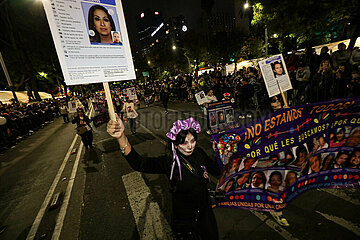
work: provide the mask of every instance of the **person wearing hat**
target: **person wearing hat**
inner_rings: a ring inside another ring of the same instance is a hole
[[[74,114],[73,117],[72,122],[73,124],[77,124],[77,128],[76,128],[78,136],[79,134],[80,136],[82,141],[86,149],[90,148],[91,147],[92,149],[93,136],[92,129],[90,125],[91,120],[90,120],[88,116],[85,115],[83,108],[77,108],[77,114]]]

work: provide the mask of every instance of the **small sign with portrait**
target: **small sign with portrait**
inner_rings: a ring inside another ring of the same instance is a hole
[[[282,54],[279,54],[263,60],[259,62],[259,64],[261,71],[266,87],[269,97],[277,95],[288,90],[292,89],[292,87],[286,66]]]
[[[195,97],[197,101],[198,105],[203,105],[201,104],[206,103],[206,99],[207,99],[205,94],[204,91],[202,91],[197,93],[196,92]]]
[[[69,113],[75,113],[77,110],[77,102],[75,101],[72,101],[68,102],[68,105]]]

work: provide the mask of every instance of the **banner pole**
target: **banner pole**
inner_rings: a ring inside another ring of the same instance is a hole
[[[103,82],[103,86],[105,91],[105,96],[107,101],[109,116],[111,120],[116,121],[116,118],[113,104],[110,90],[108,82]]]

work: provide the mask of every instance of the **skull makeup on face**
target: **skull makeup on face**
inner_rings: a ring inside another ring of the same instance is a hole
[[[180,144],[177,146],[176,146],[180,152],[181,153],[186,156],[190,156],[193,152],[195,148],[196,144],[196,141],[193,135],[189,133],[188,133],[185,139],[184,143]]]

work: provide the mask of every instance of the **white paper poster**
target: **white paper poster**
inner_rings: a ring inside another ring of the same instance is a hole
[[[124,94],[130,98],[128,99],[132,101],[135,100],[139,99],[137,97],[137,96],[135,87],[133,87],[125,89],[126,94]]]
[[[206,102],[207,99],[205,94],[204,91],[202,91],[197,93],[196,92],[195,97],[197,101],[198,105],[201,105]]]
[[[284,60],[281,53],[266,59],[259,62],[259,64],[262,74],[267,90],[269,97],[271,97],[280,94],[280,88],[282,92],[292,89],[292,86],[290,80]]]
[[[43,3],[63,73],[67,85],[71,85],[92,83],[116,81],[136,79],[132,58],[128,36],[121,1],[119,0],[90,0],[86,1],[76,0],[43,0]]]
[[[69,113],[73,113],[77,111],[77,101],[70,101],[72,102],[68,102],[68,107]]]

